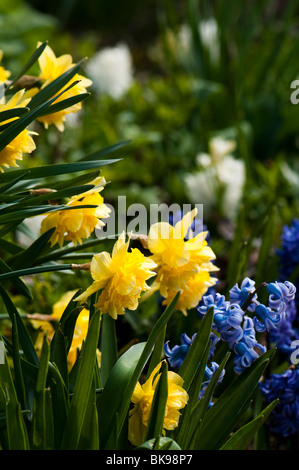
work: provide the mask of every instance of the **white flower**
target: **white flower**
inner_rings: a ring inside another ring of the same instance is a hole
[[[213,137],[209,142],[209,152],[211,156],[212,162],[216,163],[220,162],[224,156],[234,151],[236,147],[236,142],[232,140],[228,140],[221,137]]]
[[[86,71],[88,75],[93,82],[94,89],[99,93],[107,94],[116,99],[121,97],[130,87],[133,81],[133,70],[131,53],[127,45],[123,44],[120,44],[114,47],[108,47],[98,51],[88,62],[86,67]]]
[[[218,26],[216,21],[213,17],[205,20],[200,21],[199,25],[199,29],[201,37],[202,42],[205,48],[208,50],[212,63],[216,64],[219,62],[220,54],[220,46],[218,32]]]
[[[199,170],[193,173],[186,174],[184,179],[185,181],[187,193],[192,203],[203,204],[205,210],[210,211],[213,206],[217,206],[226,217],[233,219],[236,215],[240,201],[242,196],[245,179],[245,166],[243,161],[235,158],[228,153],[234,150],[236,145],[234,141],[226,141],[220,137],[216,137],[209,142],[209,154],[201,153],[197,155],[196,160],[200,168]],[[218,199],[221,193],[221,200]]]
[[[212,17],[204,20],[201,20],[198,24],[198,29],[201,39],[203,46],[208,53],[212,64],[216,65],[219,63],[220,55],[219,29],[216,20]],[[192,35],[191,31],[190,26],[186,24],[182,24],[178,30],[177,39],[177,51],[179,59],[184,63],[192,61]]]
[[[242,195],[245,178],[245,167],[244,162],[233,157],[229,155],[226,155],[217,167],[217,173],[220,181],[225,187],[222,203],[222,208],[224,213],[233,218],[236,214]]]

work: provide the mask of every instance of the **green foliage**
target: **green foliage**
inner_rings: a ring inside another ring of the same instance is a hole
[[[87,336],[71,368],[67,359],[82,306],[74,299],[88,281],[83,272],[73,270],[74,263],[90,260],[95,252],[111,247],[111,243],[92,236],[78,245],[50,246],[53,229],[35,237],[25,224],[33,216],[74,209],[65,205],[66,199],[94,188],[92,181],[103,172],[111,183],[105,190],[108,201],[113,203],[119,195],[127,195],[128,202],[157,203],[192,202],[186,183],[186,176],[200,174],[205,169],[197,163],[197,154],[211,153],[210,140],[218,136],[236,141],[233,158],[243,162],[246,174],[241,200],[233,217],[221,206],[225,188],[220,184],[204,216],[220,266],[220,286],[227,292],[248,273],[253,272],[257,284],[277,279],[276,252],[282,225],[298,214],[297,162],[298,130],[295,124],[299,109],[289,104],[289,87],[296,74],[296,43],[289,33],[294,31],[293,5],[287,5],[279,22],[267,2],[198,2],[189,0],[178,10],[167,0],[157,6],[159,34],[146,54],[154,72],[136,78],[129,90],[119,99],[92,90],[92,99],[85,93],[63,99],[63,95],[77,84],[74,77],[85,65],[85,60],[79,62],[39,91],[26,106],[0,112],[0,153],[29,125],[38,129],[38,152],[22,162],[22,167],[0,173],[0,301],[1,338],[5,347],[5,361],[0,366],[0,447],[6,450],[25,449],[54,450],[58,449],[127,450],[135,449],[127,437],[132,395],[137,383],[145,381],[162,360],[161,373],[155,390],[144,442],[136,450],[244,450],[258,443],[257,433],[263,430],[278,401],[257,409],[251,404],[256,397],[258,383],[268,370],[282,369],[273,348],[262,355],[239,377],[232,373],[230,353],[224,348],[217,353],[219,367],[202,395],[205,367],[208,362],[213,318],[213,308],[201,320],[193,309],[183,320],[176,310],[177,296],[165,310],[153,298],[140,304],[137,312],[128,312],[116,321],[94,309],[95,296],[91,296]],[[7,99],[18,89],[18,82],[25,74],[33,72],[47,42],[43,42],[24,62],[19,63],[27,42],[35,45],[40,26],[51,35],[56,23],[51,17],[35,14],[36,26],[27,36],[26,9],[22,2],[15,2],[11,15],[5,1],[1,11],[3,50],[9,42],[7,58],[15,71],[5,90]],[[182,410],[177,428],[171,431],[162,430],[168,395],[168,366],[162,349],[167,338],[176,339],[185,331],[197,334],[179,371],[189,397],[187,406]],[[77,289],[55,326],[52,340],[44,333],[40,352],[36,348],[38,332],[29,320],[31,314],[48,315],[61,294],[72,289]],[[52,127],[44,133],[37,119],[66,109],[81,102],[85,105],[79,128],[67,128],[62,138]],[[198,25],[211,18],[217,23],[218,62],[213,62],[213,53]],[[179,55],[179,29],[184,22],[191,33],[189,54]],[[20,37],[11,37],[10,29],[22,19]],[[17,242],[21,232],[33,239],[25,246]],[[60,12],[62,22],[68,18],[67,2],[63,2]],[[227,379],[219,387],[218,380],[225,370]],[[102,353],[98,362],[98,347]]]

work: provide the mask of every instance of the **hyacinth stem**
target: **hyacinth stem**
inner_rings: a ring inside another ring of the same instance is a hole
[[[250,304],[251,304],[252,300],[253,299],[255,295],[261,287],[264,287],[268,285],[268,283],[264,282],[263,282],[251,293],[250,293],[245,301],[241,306],[242,310],[245,311],[246,311]]]

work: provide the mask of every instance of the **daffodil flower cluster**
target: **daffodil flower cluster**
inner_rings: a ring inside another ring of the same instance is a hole
[[[215,255],[210,246],[208,246],[206,239],[208,232],[201,232],[190,238],[185,239],[193,221],[197,214],[197,208],[187,214],[173,226],[166,222],[161,222],[151,225],[148,236],[148,248],[151,253],[151,257],[158,266],[157,272],[157,276],[152,286],[152,291],[159,290],[161,295],[164,299],[163,304],[168,305],[173,299],[177,292],[181,293],[179,300],[176,306],[177,309],[186,315],[188,310],[196,307],[203,296],[211,286],[215,285],[217,280],[210,274],[219,270],[213,263],[215,259]]]
[[[50,239],[51,247],[58,243],[61,248],[64,241],[71,241],[75,244],[82,243],[82,239],[88,239],[95,228],[100,229],[106,224],[101,220],[109,217],[110,211],[103,198],[100,194],[104,187],[106,182],[104,177],[100,177],[90,183],[94,184],[94,188],[81,194],[72,197],[66,205],[64,210],[52,211],[42,220],[41,227],[41,233],[44,233],[52,228],[56,228]],[[92,207],[83,207],[89,205]]]
[[[38,59],[40,69],[40,73],[38,77],[34,77],[34,83],[39,84],[28,89],[23,88],[13,95],[6,101],[6,96],[0,96],[0,112],[22,107],[26,107],[34,96],[39,92],[40,88],[44,88],[64,73],[73,67],[73,60],[71,55],[67,54],[57,57],[49,45],[47,45]],[[0,171],[3,172],[3,167],[14,167],[18,166],[17,161],[22,160],[24,153],[32,153],[36,147],[35,143],[31,136],[37,133],[24,129],[20,134],[11,141],[4,149],[0,151]],[[44,116],[40,116],[36,119],[41,122],[46,129],[52,124],[56,126],[59,131],[63,132],[66,116],[70,113],[75,113],[79,111],[83,105],[79,101],[78,103],[56,112]],[[67,83],[60,93],[63,92],[60,96],[57,95],[56,103],[63,100],[85,93],[87,87],[91,86],[92,81],[81,75],[77,74],[72,79],[73,86],[70,88],[71,82]],[[9,85],[8,79],[12,73],[0,65],[0,85]],[[1,122],[1,126],[11,122],[11,119]],[[0,62],[2,59],[3,54],[0,49]],[[37,46],[41,46],[39,42]]]

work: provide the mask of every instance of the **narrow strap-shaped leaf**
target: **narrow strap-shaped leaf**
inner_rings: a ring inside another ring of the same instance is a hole
[[[23,409],[25,408],[26,396],[24,380],[21,362],[19,347],[19,339],[17,323],[15,314],[14,313],[12,324],[12,344],[13,368],[14,372],[15,382],[16,393],[21,406]]]
[[[24,206],[38,205],[46,201],[47,202],[53,200],[58,200],[64,198],[71,197],[71,196],[80,194],[89,190],[93,188],[93,185],[82,185],[77,187],[73,186],[73,187],[51,192],[38,196],[31,194],[24,198],[19,202],[10,207],[10,209],[17,210]],[[1,210],[2,215],[4,211]]]
[[[19,210],[15,211],[11,210],[7,213],[3,214],[0,214],[0,224],[6,224],[10,223],[14,221],[21,221],[29,217],[31,217],[57,211],[72,210],[76,210],[84,208],[94,208],[97,206],[93,205],[69,206],[53,206],[49,205],[47,206],[29,207]]]
[[[47,41],[46,41],[41,44],[38,47],[33,53],[22,69],[20,71],[13,79],[9,85],[8,89],[11,89],[14,84],[31,68],[38,59],[44,50],[48,43]]]
[[[35,391],[34,404],[33,420],[32,439],[33,449],[47,450],[47,444],[46,440],[47,434],[46,409],[46,397],[45,392],[48,373],[49,362],[50,352],[47,335],[45,334],[43,338],[43,342],[40,361],[37,378]]]
[[[39,117],[45,116],[51,114],[56,113],[64,109],[66,109],[84,100],[91,95],[89,94],[91,93],[81,93],[81,94],[62,100],[50,106],[46,109],[40,113]]]
[[[62,438],[63,433],[65,426],[68,414],[69,408],[69,391],[66,386],[60,373],[56,365],[49,361],[49,384],[51,392],[52,404],[53,423],[54,435],[54,449],[60,449]]]
[[[162,436],[163,426],[165,415],[166,406],[168,395],[168,369],[166,361],[162,361],[161,374],[158,380],[155,390],[153,399],[147,428],[145,437],[145,441]]]
[[[42,103],[34,109],[30,106],[30,110],[28,113],[16,120],[6,129],[0,134],[0,150],[2,150],[14,139],[32,122],[39,116],[41,112],[43,112],[50,106],[65,92],[76,84],[76,81],[69,86],[53,98],[49,99],[49,100]]]
[[[90,322],[79,366],[79,369],[75,385],[74,392],[71,402],[68,417],[66,423],[62,440],[61,449],[66,450],[73,450],[77,449],[83,424],[87,409],[87,405],[94,374],[94,361],[96,357],[96,351],[99,337],[100,319],[100,312],[96,311]]]
[[[111,372],[108,380],[99,399],[99,422],[100,440],[101,448],[107,448],[110,435],[113,431],[114,416],[118,414],[119,431],[124,425],[130,405],[131,398],[138,380],[151,354],[158,336],[162,329],[167,323],[172,315],[180,295],[178,292],[173,300],[165,310],[154,326],[146,342],[138,344],[133,346],[119,358]],[[123,391],[122,396],[119,392],[120,386]]]
[[[105,386],[106,381],[107,381],[112,369],[116,363],[118,355],[117,346],[117,341],[115,327],[115,320],[111,318],[108,314],[102,315],[101,328],[101,380],[102,386]]]
[[[47,101],[57,93],[65,86],[67,85],[80,69],[85,61],[83,58],[79,63],[75,64],[72,68],[62,74],[46,86],[41,89],[31,100],[29,104],[30,109],[35,109],[43,103]]]
[[[20,107],[18,108],[14,108],[5,110],[1,112],[0,113],[0,123],[10,119],[17,118],[29,112],[29,108],[25,107]]]
[[[226,389],[213,405],[207,412],[199,434],[196,449],[215,450],[220,448],[232,430],[238,416],[240,410],[251,396],[256,387],[261,376],[276,350],[269,350],[254,361],[250,368],[246,370],[229,386]]]
[[[15,256],[14,261],[11,268],[16,269],[20,267],[24,268],[27,267],[31,267],[34,263],[35,258],[40,255],[44,248],[47,244],[55,230],[55,226],[43,234],[34,242],[18,256]]]
[[[57,265],[59,264],[55,265],[45,265],[36,267],[32,267],[8,272],[9,273],[0,274],[0,282],[1,282],[8,279],[12,279],[17,277],[35,274],[48,272],[65,270],[72,269],[72,264],[65,264]]]
[[[183,410],[180,419],[178,428],[174,431],[174,438],[179,445],[183,448],[187,448],[186,443],[194,431],[194,427],[198,423],[194,423],[192,419],[192,414],[194,406],[198,403],[199,394],[200,392],[205,370],[209,355],[210,351],[210,341],[207,345],[205,352],[201,359],[201,363],[198,365],[196,373],[190,387],[188,391],[189,398],[187,406]]]
[[[19,292],[27,298],[30,299],[32,298],[31,293],[27,286],[26,285],[22,280],[17,277],[12,278],[12,280],[13,284]],[[11,272],[13,271],[0,257],[0,272],[2,273]]]
[[[259,429],[265,422],[268,418],[279,401],[279,398],[268,405],[258,416],[248,423],[236,431],[230,438],[219,450],[246,450],[248,446],[252,441],[254,437]]]
[[[218,382],[221,374],[224,369],[228,359],[231,353],[227,353],[223,360],[222,360],[203,394],[203,397],[196,403],[191,411],[192,421],[185,445],[188,449],[192,449],[196,448],[199,437],[201,426],[203,422],[206,413],[208,409],[211,402],[212,396]]]
[[[18,169],[7,172],[0,174],[0,183],[9,182],[26,174],[28,180],[48,177],[60,175],[68,175],[71,173],[84,171],[101,167],[119,161],[119,159],[112,159],[110,160],[96,160],[80,162],[63,163],[54,165],[46,165],[40,166],[24,169]]]
[[[201,362],[207,346],[210,340],[210,336],[213,322],[214,311],[212,306],[207,312],[203,318],[197,333],[179,371],[179,375],[183,378],[184,382],[184,387],[187,392],[196,373],[198,367]]]
[[[110,156],[115,156],[117,155],[126,148],[131,141],[129,140],[125,140],[127,141],[122,141],[112,145],[99,150],[80,159],[82,160],[79,161],[89,161],[98,160],[109,155]]]
[[[37,366],[39,365],[39,359],[29,334],[16,308],[8,295],[0,284],[0,294],[12,321],[15,314],[15,316],[18,329],[18,333],[21,346],[28,361]]]
[[[162,359],[163,349],[165,343],[166,325],[165,325],[163,329],[161,331],[158,337],[154,347],[153,351],[148,368],[147,374],[147,378],[149,378],[150,374],[161,360]]]
[[[8,445],[9,446],[8,450],[29,450],[29,438],[19,402],[7,358],[6,352],[4,350],[4,364],[1,364],[0,369],[0,393],[2,393],[6,402],[5,411]],[[0,333],[0,341],[2,341],[1,331]]]
[[[0,192],[1,194],[6,192],[16,184],[22,179],[30,172],[28,171],[26,172],[24,172],[20,175],[5,185],[4,185],[0,188]]]

